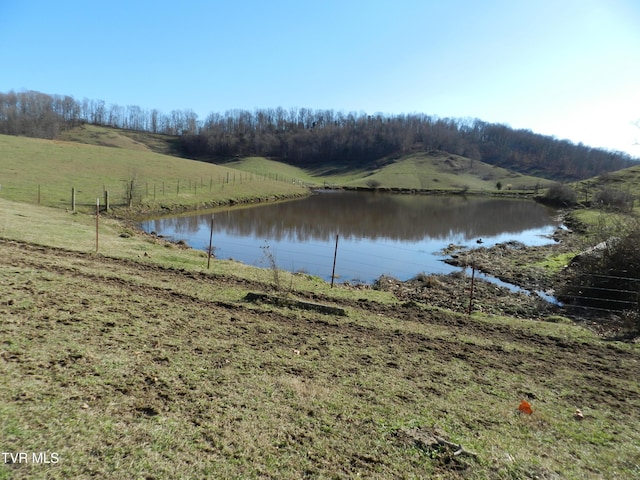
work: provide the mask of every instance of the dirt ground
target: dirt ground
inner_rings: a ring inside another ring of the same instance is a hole
[[[152,302],[175,302],[187,312],[205,309],[211,316],[232,315],[241,321],[255,321],[257,317],[267,316],[272,322],[295,326],[301,336],[323,332],[328,334],[355,335],[364,343],[393,343],[399,350],[408,351],[424,348],[424,339],[417,335],[402,334],[381,329],[346,323],[340,325],[319,321],[312,324],[301,323],[296,316],[272,311],[260,312],[244,304],[202,299],[195,293],[202,283],[216,284],[223,288],[235,286],[254,291],[262,289],[264,285],[228,277],[216,278],[208,275],[171,270],[144,264],[45,247],[0,240],[0,264],[17,268],[42,270],[81,280],[81,290],[75,293],[75,297],[92,296],[106,287],[115,288],[127,296],[148,298]],[[463,358],[472,365],[501,365],[508,370],[519,371],[522,364],[531,360],[530,355],[519,351],[509,351],[497,346],[515,341],[528,346],[529,350],[545,349],[546,355],[536,360],[536,374],[552,376],[558,364],[569,362],[577,369],[584,369],[596,373],[600,384],[606,384],[610,378],[628,378],[633,376],[627,367],[621,366],[634,354],[610,348],[606,343],[591,345],[519,331],[504,325],[468,320],[464,317],[426,311],[411,300],[418,299],[423,302],[465,312],[469,304],[466,293],[468,278],[459,280],[454,276],[450,283],[446,278],[434,280],[435,285],[411,290],[390,280],[391,287],[404,302],[398,305],[386,305],[366,300],[366,289],[359,300],[344,300],[328,299],[318,295],[301,293],[298,297],[319,301],[329,301],[333,304],[361,311],[370,316],[379,315],[400,321],[449,326],[492,341],[493,347],[459,343],[454,339],[429,344],[428,349],[437,350],[439,356],[445,363],[448,358]],[[504,294],[493,309],[503,313],[505,308],[524,315],[531,300],[526,294],[508,294],[499,287],[479,281],[474,305],[489,305],[488,298],[496,300],[496,295]],[[35,295],[31,309],[35,310],[50,309],[52,302],[62,309],[82,310],[84,303],[70,304],[74,299],[70,297],[52,298],[48,295]],[[15,304],[6,297],[2,303],[3,314]],[[625,400],[610,391],[609,401],[614,403]],[[596,387],[592,394],[599,399],[607,393]],[[24,325],[23,334],[29,336],[29,328],[39,329],[39,325]],[[155,279],[152,286],[138,280],[145,276]],[[74,259],[80,267],[71,267],[61,259]],[[33,290],[28,283],[14,287],[28,291]],[[116,305],[112,308],[117,311],[126,311],[127,305]],[[597,373],[599,365],[604,367],[604,372]],[[514,302],[514,297],[522,299],[522,303]],[[130,274],[132,281],[122,280]],[[118,271],[117,276],[109,275],[113,271]],[[253,338],[253,342],[260,342],[260,338]],[[157,287],[159,282],[167,287]],[[638,369],[636,378],[640,378]]]

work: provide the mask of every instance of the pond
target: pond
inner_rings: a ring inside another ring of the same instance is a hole
[[[165,236],[175,241],[184,240],[190,247],[208,250],[211,222],[213,217],[213,244],[215,257],[222,259],[233,259],[250,265],[269,267],[271,258],[283,269],[308,273],[330,281],[336,251],[336,282],[370,283],[384,274],[406,281],[419,273],[449,273],[460,269],[444,263],[443,249],[452,244],[472,247],[489,246],[508,241],[517,241],[529,246],[554,243],[550,236],[559,225],[555,211],[530,200],[503,199],[487,197],[400,195],[365,192],[323,191],[304,199],[242,208],[230,208],[213,212],[151,219],[140,224],[143,230]]]

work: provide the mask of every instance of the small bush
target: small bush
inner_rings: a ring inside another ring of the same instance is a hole
[[[436,288],[442,286],[441,282],[438,279],[435,275],[430,275],[423,272],[416,275],[416,276],[411,279],[412,282],[420,283],[423,287],[430,288]]]
[[[130,208],[135,205],[139,205],[142,203],[143,193],[143,184],[139,177],[135,173],[127,179],[122,181],[123,183],[123,203]]]
[[[260,261],[270,270],[272,278],[272,288],[277,292],[288,296],[293,290],[293,276],[289,276],[289,283],[288,287],[284,284],[283,271],[278,267],[275,253],[266,242],[261,248],[263,252],[263,259]]]
[[[545,203],[566,207],[571,206],[576,204],[577,198],[576,194],[569,186],[562,184],[555,184],[550,186],[543,198],[544,198]]]
[[[600,208],[625,212],[629,212],[633,209],[634,203],[634,197],[629,193],[618,190],[604,189],[596,193],[593,198],[593,204]]]

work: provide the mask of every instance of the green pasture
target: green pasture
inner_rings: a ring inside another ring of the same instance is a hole
[[[76,207],[82,209],[93,208],[98,198],[103,205],[105,191],[109,192],[111,207],[126,203],[127,185],[133,185],[136,202],[151,210],[173,209],[278,196],[305,195],[305,189],[288,181],[271,179],[227,167],[155,153],[145,149],[117,148],[76,143],[7,136],[0,135],[0,197],[19,202],[33,203],[60,208],[70,208],[72,188],[76,190]]]
[[[324,167],[316,167],[305,169],[262,157],[246,157],[223,164],[226,166],[247,172],[250,172],[263,177],[289,180],[315,187],[326,186],[344,186],[358,183],[370,173],[368,170],[362,169],[353,170],[345,172],[336,173],[334,168],[330,166]]]
[[[498,191],[496,184],[500,183],[502,191],[517,190],[534,190],[536,186],[543,187],[552,182],[545,179],[518,174],[505,169],[467,158],[438,152],[439,153],[418,153],[402,157],[395,161],[381,168],[365,178],[361,179],[358,183],[366,184],[371,181],[377,181],[381,187],[390,187],[416,189],[490,191]]]
[[[541,178],[522,175],[478,161],[472,161],[467,158],[439,153],[420,153],[400,157],[378,168],[365,169],[359,168],[349,171],[341,171],[337,174],[332,167],[304,169],[261,157],[250,157],[236,160],[225,165],[241,170],[263,175],[277,176],[313,185],[372,187],[426,190],[443,190],[458,191],[463,190],[497,192],[497,184],[500,183],[502,192],[507,194],[509,190],[522,191],[534,191],[536,187],[543,188],[554,182]]]
[[[634,197],[634,206],[632,211],[635,215],[640,214],[640,203],[637,198],[640,198],[640,165],[628,168],[573,183],[572,188],[576,192],[579,202],[590,202],[599,191],[606,190],[628,194]]]
[[[150,151],[163,154],[171,155],[176,152],[176,144],[178,140],[178,136],[174,136],[131,130],[127,130],[88,124],[84,124],[72,129],[60,133],[56,140],[100,146],[104,146],[137,150]]]

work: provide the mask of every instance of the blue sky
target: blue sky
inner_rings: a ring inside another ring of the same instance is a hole
[[[631,124],[640,119],[640,6],[639,0],[325,0],[317,2],[298,0],[171,1],[115,0],[99,2],[68,0],[0,0],[0,91],[29,90],[100,100],[113,104],[157,108],[166,113],[174,109],[193,109],[203,120],[209,113],[238,108],[299,107],[393,114],[418,112],[441,117],[479,118],[598,147],[624,151],[640,158],[640,128]]]

